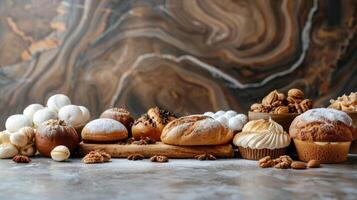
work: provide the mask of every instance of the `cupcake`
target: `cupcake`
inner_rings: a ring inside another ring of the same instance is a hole
[[[344,161],[348,158],[348,153],[353,137],[352,119],[344,112],[333,109],[325,108],[311,109],[295,118],[290,127],[289,131],[291,138],[293,138],[296,148],[298,158],[303,161],[318,160],[322,163],[339,163]]]
[[[236,135],[233,140],[234,145],[238,146],[242,158],[252,160],[258,160],[266,156],[274,158],[284,155],[287,147],[290,143],[291,140],[289,135],[284,131],[282,126],[271,119],[268,120],[260,119],[248,122],[243,128],[241,132]]]

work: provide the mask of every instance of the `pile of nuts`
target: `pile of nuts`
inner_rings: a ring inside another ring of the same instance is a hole
[[[82,161],[83,163],[88,164],[100,163],[109,162],[111,161],[111,156],[106,152],[102,150],[95,150],[90,152],[82,159]]]
[[[253,104],[250,108],[252,112],[258,112],[278,114],[293,113],[302,113],[312,108],[312,101],[309,99],[304,99],[304,94],[301,90],[297,89],[289,89],[288,93],[286,98],[285,94],[281,93],[276,90],[273,91],[263,98],[261,103],[257,103]]]
[[[286,169],[290,168],[295,169],[317,168],[320,167],[320,162],[317,160],[311,160],[307,163],[298,161],[293,161],[289,156],[285,155],[281,156],[279,158],[273,159],[269,156],[267,156],[263,158],[258,161],[258,165],[262,168],[265,168],[274,167],[278,169]]]
[[[331,108],[339,110],[346,111],[350,112],[357,111],[357,92],[351,92],[350,95],[344,95],[340,97],[339,97],[335,100],[330,99],[330,104],[329,108]]]

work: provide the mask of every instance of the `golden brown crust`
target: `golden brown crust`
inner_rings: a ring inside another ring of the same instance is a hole
[[[232,139],[234,133],[217,121],[210,117],[201,115],[192,115],[177,119],[173,121],[166,125],[162,133],[161,138],[162,141],[167,144],[176,145],[188,146],[197,145],[215,145],[228,144]]]
[[[134,119],[131,115],[130,112],[125,109],[121,108],[112,108],[105,110],[100,116],[100,118],[106,118],[113,119],[122,123],[127,129],[129,132],[131,129],[131,127],[134,121]]]
[[[292,123],[289,129],[289,131],[291,138],[295,138],[304,141],[332,142],[352,141],[353,139],[353,128],[341,122],[321,121],[307,122],[300,120],[296,118]]]
[[[37,149],[41,154],[45,156],[50,157],[50,153],[52,149],[59,145],[63,145],[69,148],[72,154],[77,146],[79,142],[79,137],[77,133],[74,128],[66,125],[64,121],[60,120],[49,120],[38,126],[40,127],[36,130],[35,139]]]
[[[93,132],[85,128],[82,131],[82,139],[89,142],[114,142],[125,139],[129,136],[128,135],[127,131],[113,131],[109,133],[101,132],[97,132],[93,133]]]
[[[133,137],[136,139],[140,139],[142,137],[150,137],[150,138],[155,140],[156,141],[160,141],[160,137],[162,131],[166,125],[168,123],[176,118],[174,115],[169,112],[165,110],[160,109],[157,107],[148,110],[147,114],[142,115],[140,118],[135,121],[131,129]]]

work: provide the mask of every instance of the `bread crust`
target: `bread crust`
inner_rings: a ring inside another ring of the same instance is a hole
[[[190,146],[199,145],[216,145],[227,144],[232,140],[233,136],[233,132],[231,131],[219,122],[208,116],[198,115],[192,115],[188,116],[182,117],[173,121],[166,125],[161,135],[161,139],[163,143],[174,145]]]
[[[332,142],[338,142],[351,141],[354,139],[353,128],[339,121],[335,122],[327,120],[321,121],[306,122],[298,118],[295,118],[291,125],[289,129],[289,133],[291,138],[298,139],[304,141]]]
[[[123,124],[127,129],[129,132],[131,129],[132,124],[133,126],[134,119],[131,115],[130,112],[125,109],[121,108],[112,108],[105,110],[100,116],[100,118],[106,118],[113,119]]]

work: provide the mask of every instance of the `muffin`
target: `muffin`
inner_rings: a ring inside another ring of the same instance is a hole
[[[234,137],[233,142],[234,145],[238,146],[242,158],[252,160],[258,160],[266,156],[274,158],[284,155],[287,147],[290,143],[291,140],[289,135],[284,130],[282,126],[271,119],[267,120],[263,119],[255,120],[249,122],[243,127],[242,132],[239,133]]]
[[[305,161],[314,160],[318,160],[322,163],[339,163],[344,161],[347,159],[350,146],[354,136],[353,137],[352,119],[344,112],[333,109],[325,108],[319,108],[310,110],[296,117],[290,126],[289,133],[295,144],[297,153],[299,160]]]

